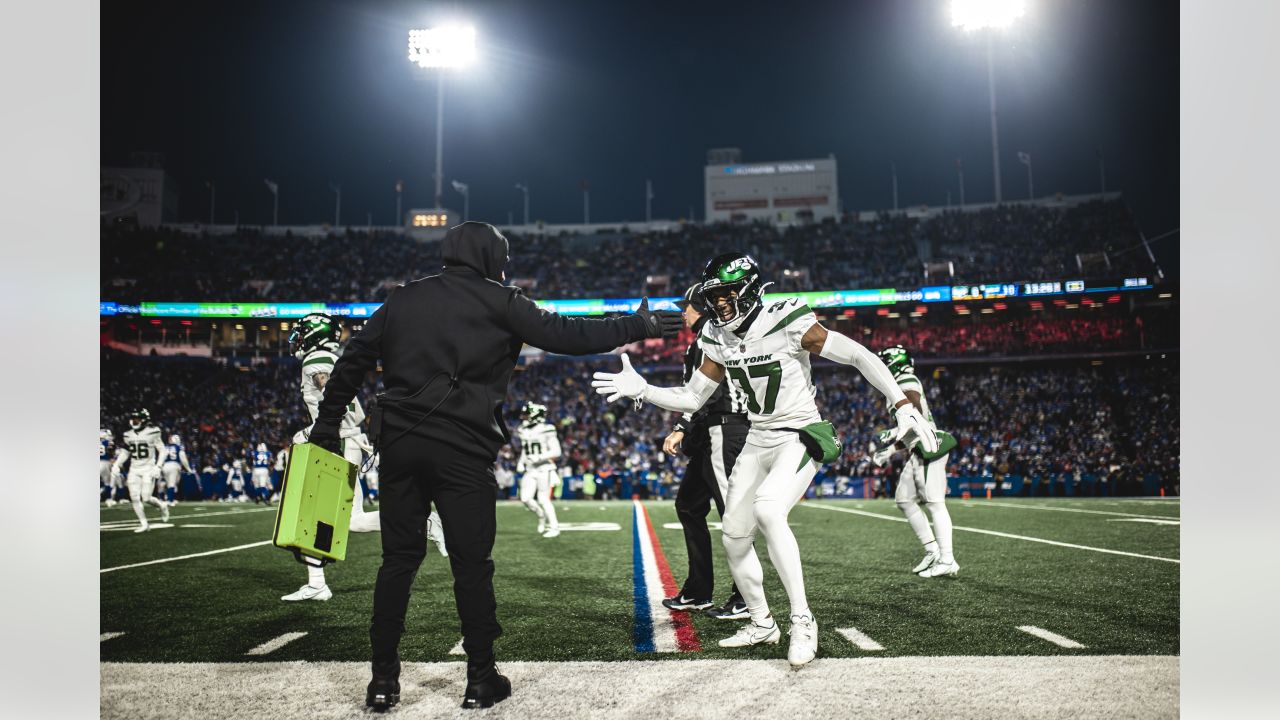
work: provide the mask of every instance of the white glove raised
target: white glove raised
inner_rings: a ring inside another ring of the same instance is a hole
[[[897,408],[894,413],[897,424],[894,441],[906,443],[905,438],[912,434],[918,440],[921,447],[925,452],[935,452],[939,446],[935,432],[914,405],[909,402]]]
[[[627,353],[621,354],[622,369],[619,373],[595,372],[592,384],[598,394],[607,395],[606,402],[612,402],[623,397],[635,399],[640,399],[649,384],[632,367]]]
[[[891,457],[894,453],[894,447],[890,445],[885,447],[875,450],[871,456],[871,460],[874,465],[878,467],[883,467],[887,465]]]

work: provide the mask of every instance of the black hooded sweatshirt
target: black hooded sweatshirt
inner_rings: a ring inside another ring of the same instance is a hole
[[[334,367],[319,408],[316,426],[335,434],[347,407],[368,374],[381,359],[385,392],[380,445],[384,450],[417,437],[430,437],[453,444],[457,449],[493,460],[510,435],[501,415],[508,384],[523,343],[554,353],[579,355],[604,352],[647,337],[645,322],[635,314],[606,320],[566,317],[539,309],[520,289],[501,284],[502,273],[509,258],[507,240],[491,224],[468,221],[449,230],[442,242],[443,272],[397,287],[347,346]]]

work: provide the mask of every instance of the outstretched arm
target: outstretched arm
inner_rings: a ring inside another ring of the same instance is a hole
[[[930,452],[937,450],[936,435],[919,410],[911,403],[881,359],[861,345],[841,333],[828,330],[816,322],[804,335],[801,342],[803,348],[835,362],[853,366],[879,391],[884,395],[893,406],[898,425],[898,432],[895,440],[901,440],[908,432],[914,432],[924,450]]]
[[[650,385],[637,373],[633,370],[628,355],[622,354],[623,369],[618,373],[596,372],[592,383],[598,394],[607,395],[606,401],[611,402],[621,397],[643,400],[666,410],[691,413],[697,411],[713,394],[725,376],[724,367],[708,358],[684,386],[672,388],[657,388]]]

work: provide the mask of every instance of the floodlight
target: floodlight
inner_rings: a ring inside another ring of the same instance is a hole
[[[424,68],[459,68],[470,64],[476,57],[475,39],[476,35],[474,27],[469,25],[448,25],[435,28],[411,30],[409,34],[409,60]]]
[[[952,25],[967,30],[977,30],[985,28],[1006,28],[1026,13],[1026,0],[952,0],[951,7]]]

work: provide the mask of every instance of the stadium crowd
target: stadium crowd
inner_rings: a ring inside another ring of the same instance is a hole
[[[703,261],[728,249],[749,252],[758,260],[777,291],[920,287],[929,284],[1058,280],[1070,277],[1115,277],[1152,271],[1127,207],[1119,200],[1086,202],[1069,208],[1013,205],[981,211],[949,211],[928,219],[882,214],[872,221],[846,220],[783,228],[765,224],[685,224],[678,231],[660,233],[619,231],[594,235],[511,235],[512,257],[506,275],[536,298],[630,297],[658,293],[678,294],[696,279]],[[437,272],[441,264],[438,243],[422,243],[397,233],[350,229],[328,237],[269,236],[247,226],[227,235],[195,235],[171,228],[102,230],[101,299],[129,303],[144,301],[274,301],[377,302],[396,284]],[[924,274],[926,262],[936,268],[950,262],[955,275]]]
[[[939,426],[955,434],[960,443],[949,460],[948,475],[1001,478],[1017,476],[1079,485],[1084,478],[1116,483],[1114,492],[1137,493],[1140,478],[1158,475],[1161,485],[1176,493],[1179,473],[1176,366],[1136,362],[1101,366],[1051,365],[920,367],[930,406]],[[102,360],[101,418],[104,426],[121,434],[129,410],[145,405],[166,436],[181,434],[194,465],[217,468],[244,456],[244,449],[263,441],[274,451],[286,446],[294,432],[307,424],[298,388],[298,364],[292,358],[234,368],[215,361],[131,357],[105,351]],[[521,404],[529,399],[548,406],[548,419],[558,427],[565,454],[559,465],[580,486],[583,475],[594,478],[594,497],[617,497],[626,488],[644,495],[670,496],[683,473],[684,458],[671,459],[661,453],[662,440],[672,429],[675,416],[648,405],[636,410],[630,403],[605,404],[590,388],[591,371],[618,362],[612,357],[580,361],[552,360],[524,365],[514,377],[504,415],[509,427],[516,427]],[[824,468],[818,482],[895,476],[896,470],[875,468],[866,450],[874,434],[892,423],[879,396],[852,370],[820,363],[813,369],[819,409],[839,430],[845,447],[841,457]],[[678,372],[668,369],[650,375],[656,384],[678,384]],[[511,469],[517,456],[514,444],[502,450],[499,462]]]

